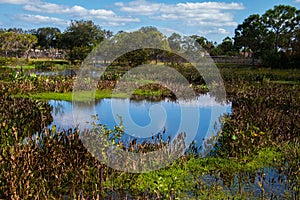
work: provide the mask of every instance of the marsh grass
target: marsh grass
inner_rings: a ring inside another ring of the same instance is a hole
[[[227,99],[232,102],[232,113],[224,117],[225,121],[214,149],[208,157],[202,158],[196,154],[201,149],[193,149],[193,154],[189,153],[179,158],[173,163],[165,168],[153,172],[138,174],[125,173],[108,167],[94,158],[84,147],[79,137],[80,132],[76,129],[57,131],[42,128],[46,126],[50,111],[48,106],[43,102],[30,99],[12,97],[17,94],[27,95],[33,98],[41,97],[46,98],[71,99],[73,82],[72,78],[52,77],[11,79],[1,80],[0,149],[0,199],[52,199],[75,198],[108,199],[113,198],[156,199],[300,199],[300,144],[300,125],[299,121],[300,103],[300,88],[297,83],[300,79],[300,73],[296,70],[278,70],[247,68],[231,68],[224,66],[220,70],[225,83]],[[147,152],[165,145],[168,141],[162,141],[159,137],[143,144],[131,140],[128,146],[115,140],[117,145],[127,151],[140,152]],[[104,80],[97,84],[102,86],[98,97],[108,97],[117,82]],[[110,139],[118,137],[123,133],[121,127],[116,127],[116,130],[106,130],[108,134],[116,135]],[[195,87],[206,89],[204,85],[193,83]],[[38,138],[29,137],[37,132]],[[142,94],[147,88],[136,91]],[[29,139],[27,143],[23,143],[25,136]],[[146,96],[153,94],[145,92]]]

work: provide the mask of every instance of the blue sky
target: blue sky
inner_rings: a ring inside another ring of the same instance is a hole
[[[26,29],[30,29],[44,27],[59,27],[63,32],[71,20],[92,20],[98,25],[105,29],[113,31],[115,33],[121,30],[127,31],[134,30],[143,26],[154,26],[165,29],[166,33],[175,31],[187,35],[191,35],[195,34],[205,36],[210,40],[220,42],[227,36],[234,37],[234,29],[246,18],[252,14],[263,14],[265,11],[274,7],[274,5],[284,4],[293,6],[299,9],[300,5],[300,0],[249,0],[245,1],[237,0],[190,0],[186,1],[182,0],[128,0],[126,1],[114,0],[107,1],[99,0],[5,0],[0,0],[0,28],[7,28],[16,27]]]

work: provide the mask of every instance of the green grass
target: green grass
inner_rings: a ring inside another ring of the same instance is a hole
[[[142,96],[160,96],[164,94],[165,93],[161,90],[156,91],[148,90],[136,89],[138,90],[135,90],[134,94]]]
[[[129,94],[123,93],[112,93],[112,90],[98,90],[94,91],[81,91],[61,93],[55,92],[45,92],[35,93],[23,95],[24,94],[14,95],[16,97],[25,97],[33,99],[53,100],[57,100],[74,101],[72,100],[81,101],[91,101],[95,99],[112,98],[129,98],[130,96]],[[133,94],[141,96],[150,97],[157,96],[161,96],[164,92],[160,90],[158,91],[145,90],[137,89]]]
[[[74,100],[79,101],[90,101],[94,99],[113,98],[127,98],[131,97],[128,94],[124,93],[114,93],[113,94],[111,90],[96,90],[96,92],[92,91],[81,91],[61,93],[53,92],[45,92],[26,95],[14,95],[17,97],[29,97],[33,99],[55,100],[63,100],[70,101]],[[163,93],[163,91],[154,91],[148,90],[144,91],[139,89],[134,92],[134,94],[142,96],[161,96]]]
[[[2,68],[9,69],[23,69],[24,70],[35,69],[35,67],[36,66],[32,65],[18,66],[20,65],[16,66],[2,66]]]
[[[29,97],[33,99],[56,100],[61,100],[70,101],[74,100],[79,101],[90,101],[94,99],[113,98],[127,98],[128,96],[129,95],[122,93],[114,94],[113,95],[111,90],[97,90],[96,92],[90,91],[76,91],[73,95],[73,92],[60,93],[52,92],[45,92],[33,94],[26,95],[26,97]],[[24,95],[17,95],[20,96],[24,97]]]
[[[271,83],[280,84],[289,84],[293,85],[300,84],[299,80],[298,82],[296,81],[288,81],[282,80],[278,80],[276,81],[270,81]]]

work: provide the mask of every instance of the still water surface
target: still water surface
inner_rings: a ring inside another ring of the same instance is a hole
[[[202,95],[193,100],[174,101],[164,100],[157,102],[153,102],[145,100],[141,101],[137,101],[128,99],[101,99],[94,103],[77,103],[65,101],[50,100],[49,104],[53,106],[53,121],[50,127],[55,124],[58,130],[73,128],[77,126],[81,129],[90,127],[87,122],[93,121],[92,115],[98,115],[97,123],[105,125],[112,129],[115,125],[120,125],[120,116],[123,122],[124,130],[127,136],[137,138],[148,138],[164,131],[164,135],[174,137],[177,133],[185,132],[187,136],[187,142],[194,140],[201,141],[216,133],[220,128],[220,124],[219,120],[221,116],[231,112],[231,103],[219,103],[208,94]]]

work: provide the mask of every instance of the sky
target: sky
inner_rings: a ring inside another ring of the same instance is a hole
[[[35,29],[42,27],[57,27],[63,32],[70,23],[71,20],[92,20],[95,24],[99,25],[104,29],[109,30],[116,34],[119,31],[129,31],[136,30],[144,26],[154,26],[162,30],[166,35],[176,32],[186,35],[201,35],[212,41],[221,42],[226,36],[233,37],[235,28],[242,23],[245,18],[252,14],[258,14],[262,15],[266,10],[271,9],[276,5],[283,4],[293,6],[300,10],[300,0],[247,0],[243,1],[239,0],[190,0],[186,1],[182,0],[128,0],[124,1],[116,0],[111,0],[107,1],[101,0],[0,0],[0,28],[22,28],[26,30]]]

